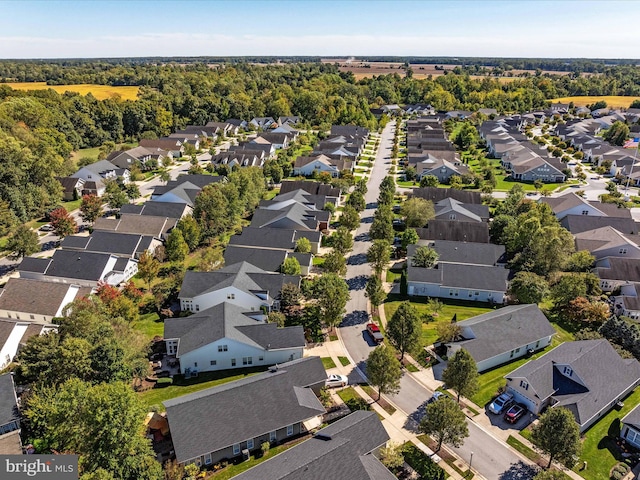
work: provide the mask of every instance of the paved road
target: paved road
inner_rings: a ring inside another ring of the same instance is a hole
[[[368,319],[367,300],[364,294],[364,286],[366,279],[371,273],[371,269],[366,260],[366,252],[371,243],[367,235],[376,205],[380,183],[387,173],[390,166],[390,159],[395,123],[391,121],[382,132],[380,146],[368,183],[368,191],[365,197],[367,208],[361,215],[362,221],[355,233],[354,248],[348,260],[346,280],[351,290],[350,299],[346,306],[347,314],[340,327],[341,338],[350,356],[364,373],[366,358],[375,345],[363,328]],[[519,456],[476,424],[469,420],[469,436],[462,447],[455,450],[462,459],[468,461],[473,451],[473,468],[487,479],[502,479],[517,478],[521,480],[532,478],[531,471],[523,464]],[[388,398],[408,416],[406,428],[413,429],[422,414],[424,402],[434,393],[409,374],[405,373],[401,380],[401,388],[398,394]],[[353,377],[359,377],[358,373],[354,370]],[[358,378],[351,379],[359,382]]]

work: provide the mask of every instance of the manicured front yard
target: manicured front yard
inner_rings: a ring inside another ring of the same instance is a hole
[[[432,345],[437,339],[436,325],[439,323],[450,322],[455,314],[458,322],[474,316],[488,312],[494,309],[487,304],[473,302],[455,301],[446,299],[442,299],[443,306],[435,322],[427,323],[423,323],[422,328],[422,339],[425,345]],[[392,316],[402,302],[398,295],[389,295],[386,303],[384,303],[385,315],[388,321]],[[433,313],[429,307],[426,298],[411,298],[411,303],[418,311],[420,315]]]
[[[620,420],[636,406],[640,403],[640,388],[636,388],[636,390],[624,400],[624,406],[619,410],[614,408],[604,417],[587,431],[584,436],[581,456],[574,470],[588,480],[608,479],[611,468],[617,463],[623,460],[613,440],[620,432],[621,425]],[[588,466],[587,470],[579,470],[586,459]]]
[[[177,397],[240,379],[265,371],[267,367],[251,367],[253,368],[226,370],[212,372],[201,372],[196,378],[186,379],[181,376],[175,376],[173,384],[160,388],[155,388],[139,393],[140,398],[146,405],[150,407],[154,405],[158,406],[160,410],[165,410],[161,402]]]
[[[326,370],[337,367],[336,366],[336,365],[332,358],[330,357],[321,357],[321,359],[323,366],[325,369]]]

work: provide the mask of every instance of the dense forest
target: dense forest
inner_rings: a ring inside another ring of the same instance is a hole
[[[206,63],[178,63],[178,58],[167,64],[158,59],[113,60],[0,61],[0,81],[39,81],[51,84],[72,84],[133,85],[140,86],[139,98],[135,101],[116,99],[98,100],[91,95],[83,96],[76,93],[59,94],[51,90],[17,91],[0,84],[0,235],[13,225],[38,216],[60,200],[60,188],[53,177],[72,173],[75,167],[69,153],[81,148],[102,146],[105,142],[135,141],[144,135],[166,135],[189,124],[204,124],[209,121],[231,118],[251,119],[255,116],[301,115],[308,125],[326,129],[332,124],[358,124],[373,129],[378,125],[369,108],[391,103],[430,103],[438,110],[494,108],[501,112],[521,112],[546,106],[550,98],[577,95],[640,95],[640,69],[630,66],[605,66],[603,73],[587,76],[538,74],[504,83],[493,77],[473,79],[463,70],[458,74],[451,72],[434,78],[418,79],[394,74],[356,80],[352,73],[339,72],[335,65],[317,62],[264,64],[242,62],[213,65]],[[540,68],[553,66],[537,63]]]

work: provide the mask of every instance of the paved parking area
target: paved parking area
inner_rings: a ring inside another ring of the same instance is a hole
[[[537,416],[529,412],[528,412],[514,424],[511,424],[504,420],[504,413],[497,415],[489,411],[486,406],[485,409],[478,415],[472,418],[473,420],[484,428],[488,430],[495,436],[502,440],[506,441],[508,437],[524,429],[537,419]]]

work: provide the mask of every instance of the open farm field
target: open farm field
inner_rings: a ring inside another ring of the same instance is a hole
[[[37,90],[52,89],[59,93],[63,93],[68,91],[72,92],[76,92],[82,95],[86,95],[90,93],[99,100],[102,100],[115,97],[119,95],[123,100],[136,100],[139,90],[139,86],[116,86],[89,84],[63,85],[48,85],[44,82],[21,82],[19,83],[7,83],[5,84],[16,90]]]
[[[617,108],[628,108],[631,103],[635,100],[640,100],[640,97],[636,96],[575,96],[571,97],[565,97],[552,99],[551,102],[569,103],[572,102],[576,105],[580,106],[584,106],[595,103],[599,101],[605,101],[608,107]]]

